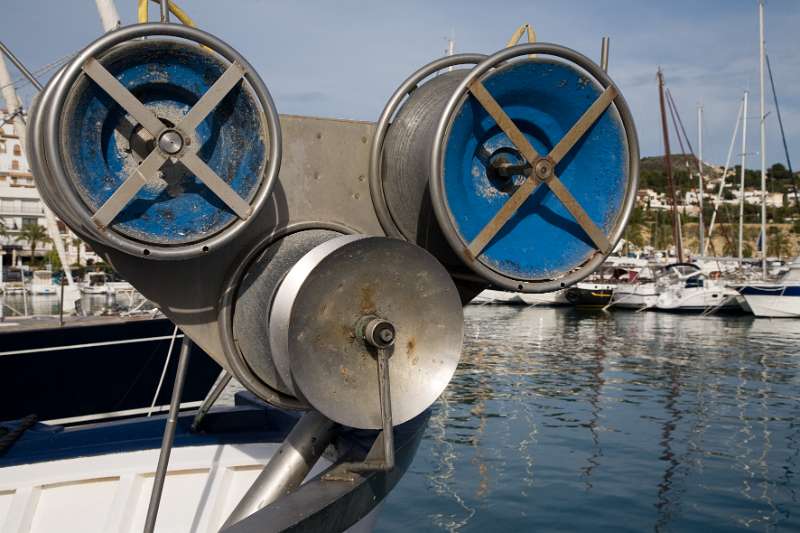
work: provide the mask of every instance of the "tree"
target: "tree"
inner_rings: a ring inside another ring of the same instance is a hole
[[[730,241],[730,240],[725,242],[723,251],[724,255],[732,257],[738,257],[738,242]],[[742,251],[743,257],[753,257],[753,246],[748,242],[743,242]]]
[[[780,228],[772,226],[768,230],[768,246],[767,244],[768,255],[776,256],[780,259],[791,254],[791,243],[788,234]]]
[[[47,262],[49,262],[53,271],[58,271],[62,270],[62,265],[57,250],[51,249],[46,255]]]
[[[45,228],[35,223],[24,225],[16,238],[16,242],[28,242],[30,247],[31,264],[33,264],[36,245],[39,243],[46,243],[51,241]]]
[[[77,255],[76,263],[80,266],[80,248],[82,241],[78,238],[74,238],[71,240],[71,244],[76,247]]]

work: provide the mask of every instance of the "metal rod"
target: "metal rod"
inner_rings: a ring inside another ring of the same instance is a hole
[[[609,37],[602,37],[601,48],[600,66],[603,71],[606,72],[608,71],[609,47]]]
[[[659,69],[657,74],[659,87],[659,96],[663,138],[665,154],[665,164],[670,193],[672,204],[673,230],[673,236],[676,248],[677,256],[679,262],[683,262],[683,254],[680,229],[679,226],[675,188],[672,173],[668,127],[666,115],[664,95],[664,83],[662,71]]]
[[[181,399],[190,356],[192,341],[185,335],[181,347],[168,417],[165,427],[159,458],[155,475],[144,528],[144,533],[152,533],[154,530],[171,450],[174,440]]]
[[[148,412],[147,417],[151,416],[153,409],[154,409],[163,384],[170,361],[172,352],[179,329],[177,326],[174,326],[173,332],[167,352],[161,374]]]
[[[168,0],[160,0],[160,14],[162,23],[169,23],[169,11]]]
[[[42,85],[34,76],[8,48],[0,40],[0,50],[14,65],[30,82],[37,90],[41,91],[44,87]]]
[[[765,79],[764,75],[765,59],[764,16],[764,1],[759,0],[759,46],[760,50],[759,57],[760,87],[760,142],[761,176],[761,239],[762,251],[761,255],[762,263],[762,276],[765,280],[767,276],[767,270],[766,259],[767,255],[766,212],[766,157],[765,153],[766,145],[765,120],[765,90],[764,85]]]
[[[223,370],[218,377],[199,409],[195,417],[191,426],[191,431],[196,433],[205,416],[231,380],[233,375],[225,370]]]
[[[378,361],[379,383],[381,388],[380,395],[382,423],[383,457],[383,465],[386,470],[394,469],[395,463],[393,424],[390,383],[389,374],[389,354],[387,349],[378,349]]]
[[[740,172],[740,186],[739,209],[738,253],[739,262],[741,267],[743,263],[743,231],[744,205],[746,154],[747,123],[748,105],[748,91],[745,91],[743,98],[743,114],[742,118],[743,122],[742,132]]]
[[[335,423],[316,411],[308,411],[297,423],[281,446],[274,454],[223,525],[221,531],[238,522],[298,487],[321,455],[333,437]]]
[[[66,284],[66,281],[63,277],[60,282],[60,294],[59,317],[59,325],[62,326],[64,325],[64,288]],[[62,272],[63,276],[66,276],[66,274]]]
[[[703,113],[703,109],[702,105],[698,105],[698,156],[697,160],[698,166],[698,194],[699,216],[698,220],[699,242],[698,255],[703,255],[705,250],[705,231],[703,211],[704,205],[703,153],[703,135],[702,131]]]

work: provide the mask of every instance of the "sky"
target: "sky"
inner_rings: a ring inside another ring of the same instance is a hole
[[[697,146],[697,105],[704,106],[703,156],[710,163],[724,164],[744,89],[750,91],[748,134],[748,168],[759,167],[759,140],[758,5],[756,0],[598,0],[456,1],[434,0],[375,1],[177,0],[200,27],[230,43],[255,67],[268,86],[280,113],[375,121],[395,88],[414,70],[445,53],[448,36],[454,36],[456,52],[493,53],[503,47],[516,28],[527,21],[534,27],[539,41],[564,45],[599,61],[601,37],[610,37],[609,73],[631,106],[643,156],[663,154],[655,70],[661,66],[695,150]],[[93,0],[32,0],[7,2],[0,37],[32,71],[85,47],[103,31]],[[800,0],[769,0],[766,5],[766,40],[794,170],[800,169],[800,20]],[[767,163],[786,162],[767,77],[766,92]],[[116,0],[124,24],[136,22],[136,0]],[[32,87],[22,84],[19,91],[26,102],[33,96]],[[151,3],[151,17],[157,17],[158,6]],[[737,138],[733,159],[741,152]],[[673,136],[673,152],[680,150]]]

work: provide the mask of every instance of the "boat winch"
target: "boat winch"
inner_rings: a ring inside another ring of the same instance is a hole
[[[588,275],[606,258],[621,235],[634,203],[638,170],[638,143],[630,112],[618,89],[599,66],[579,53],[557,45],[541,43],[509,47],[489,57],[471,54],[448,56],[422,67],[398,88],[383,111],[373,143],[370,162],[372,193],[380,220],[387,233],[424,246],[452,269],[466,267],[495,286],[522,292],[545,292],[565,287]]]
[[[491,55],[464,54],[445,57],[420,68],[397,89],[377,123],[278,114],[266,86],[250,64],[226,43],[200,30],[166,22],[120,27],[87,46],[54,77],[33,105],[28,146],[42,198],[58,216],[247,389],[280,408],[315,409],[331,420],[354,428],[385,429],[416,417],[434,402],[454,373],[460,355],[463,330],[462,305],[489,285],[533,293],[572,285],[600,264],[619,239],[636,195],[638,150],[635,130],[624,97],[602,69],[583,55],[560,46],[542,43],[513,46]]]
[[[280,131],[276,109],[265,85],[253,68],[232,48],[205,32],[182,25],[142,24],[121,32],[111,32],[86,48],[53,79],[37,100],[31,138],[34,168],[43,197],[69,226],[110,248],[153,259],[180,259],[204,254],[221,245],[249,224],[252,213],[266,201],[275,182],[280,162]]]

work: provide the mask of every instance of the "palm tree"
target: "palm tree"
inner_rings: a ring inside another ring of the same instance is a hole
[[[23,226],[15,240],[18,242],[25,241],[29,243],[30,249],[31,265],[34,261],[34,254],[37,243],[43,243],[50,242],[50,239],[45,228],[35,223],[31,223]]]
[[[70,241],[72,245],[76,247],[77,256],[76,258],[76,262],[80,267],[80,248],[82,241],[78,238],[74,238]]]

